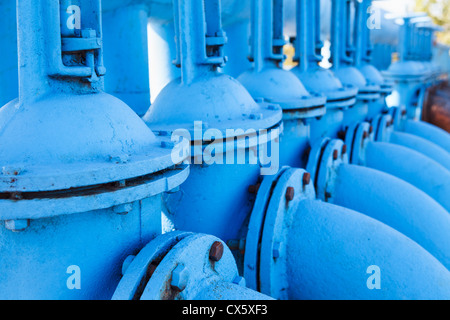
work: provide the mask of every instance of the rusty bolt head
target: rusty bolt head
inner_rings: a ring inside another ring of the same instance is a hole
[[[402,110],[401,114],[402,116],[406,116],[407,114],[407,110],[403,109],[405,110]]]
[[[339,155],[339,151],[335,149],[333,152],[333,160],[337,160]]]
[[[369,134],[372,134],[374,130],[373,126],[371,125],[369,128]]]
[[[345,155],[347,152],[347,146],[345,143],[342,147],[342,155]]]
[[[294,199],[295,191],[293,187],[288,187],[286,190],[286,192],[285,197],[288,202],[293,200]]]
[[[215,262],[220,261],[221,257],[222,258],[224,250],[224,247],[222,243],[223,242],[217,241],[213,243],[210,249],[209,256],[209,258],[210,260]]]
[[[364,131],[363,135],[363,139],[367,139],[369,136],[369,132],[368,131]]]
[[[305,172],[303,175],[302,182],[303,182],[303,186],[309,185],[311,180],[311,174],[309,172]]]

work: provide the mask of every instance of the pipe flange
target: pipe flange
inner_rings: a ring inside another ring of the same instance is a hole
[[[308,172],[302,169],[295,169],[288,167],[283,167],[276,176],[266,176],[261,183],[250,219],[245,248],[244,265],[244,275],[250,288],[259,291],[277,299],[285,299],[286,290],[289,281],[285,277],[286,243],[285,236],[289,228],[289,223],[301,200],[306,199],[315,199],[315,191]]]
[[[349,163],[354,164],[361,165],[365,165],[365,156],[367,143],[373,139],[374,131],[372,126],[367,122],[362,122],[357,125],[352,127],[347,130],[345,140],[347,148],[349,152],[348,159],[349,157]]]
[[[289,285],[289,280],[286,276],[286,268],[289,257],[289,253],[286,248],[288,244],[286,239],[291,226],[294,215],[299,209],[301,201],[306,199],[315,200],[315,192],[313,184],[310,181],[310,174],[302,169],[296,169],[288,168],[279,178],[273,190],[266,212],[259,256],[260,260],[259,275],[260,292],[268,295],[276,299],[288,299],[287,292]]]
[[[126,268],[122,268],[123,276],[116,289],[112,298],[114,300],[139,300],[150,277],[151,277],[160,260],[181,240],[191,235],[193,233],[176,231],[170,233],[164,234],[158,237],[145,246],[136,257],[130,256],[132,260]],[[124,263],[130,260],[127,256]]]
[[[363,101],[372,101],[377,100],[381,98],[381,87],[378,85],[367,85],[367,86],[360,88],[360,89],[357,95],[357,99]]]
[[[401,131],[404,125],[404,121],[408,120],[407,119],[407,112],[405,108],[403,107],[391,107],[389,110],[389,114],[393,120],[393,125],[395,130],[399,130]]]
[[[376,129],[374,136],[374,141],[381,142],[389,142],[390,140],[390,136],[394,129],[394,120],[390,114],[385,114],[374,120],[377,120]]]
[[[323,95],[316,93],[311,94],[313,95],[305,96],[301,99],[294,100],[288,101],[273,101],[281,106],[283,110],[283,121],[290,120],[305,119],[310,118],[319,117],[323,116],[326,112],[326,105],[327,97]]]
[[[346,109],[354,105],[357,101],[358,88],[352,85],[345,85],[337,90],[330,92],[326,92],[325,94],[327,97],[327,109],[336,109],[334,108],[342,109]]]
[[[317,198],[324,201],[328,202],[332,196],[333,185],[337,175],[337,170],[341,164],[346,164],[348,161],[347,147],[342,140],[334,139],[332,140],[328,139],[324,139],[320,145],[320,148],[313,148],[311,151],[307,167],[309,172],[310,172],[316,188]]]
[[[217,238],[209,235],[180,232],[174,232],[160,236],[146,246],[133,260],[126,269],[125,274],[116,290],[113,299],[118,300],[194,300],[201,291],[208,286],[221,281],[232,283],[238,276],[238,270],[233,255],[223,242]]]
[[[188,164],[180,164],[169,169],[143,177],[139,177],[135,179],[130,179],[108,184],[96,186],[90,189],[83,188],[70,190],[70,192],[65,191],[49,193],[14,193],[7,199],[0,198],[0,220],[8,220],[29,219],[33,220],[58,216],[111,208],[114,212],[116,207],[127,204],[157,195],[172,190],[181,184],[188,178],[190,169]]]
[[[259,291],[260,288],[259,283],[259,278],[258,274],[259,270],[259,259],[260,245],[267,208],[269,202],[274,188],[279,178],[289,167],[283,167],[275,174],[277,175],[265,176],[258,189],[254,205],[250,217],[245,244],[245,248],[243,274],[249,288]]]

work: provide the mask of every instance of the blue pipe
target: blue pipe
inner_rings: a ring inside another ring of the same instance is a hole
[[[343,165],[338,168],[337,175],[331,196],[328,201],[363,213],[388,225],[407,236],[419,244],[438,259],[448,269],[450,265],[450,241],[448,234],[450,227],[450,214],[427,195],[404,181],[387,174],[371,169],[350,165]],[[389,199],[395,198],[395,205]],[[375,194],[374,190],[379,190]]]
[[[389,142],[407,147],[417,151],[436,161],[448,170],[450,170],[450,153],[438,145],[430,142],[430,141],[415,135],[402,132],[396,131],[392,132],[390,137]]]
[[[418,136],[428,140],[440,146],[449,153],[450,151],[450,138],[449,134],[445,131],[435,126],[421,121],[407,120],[404,124],[404,131]]]
[[[365,156],[367,166],[374,169],[388,173],[401,179],[415,186],[426,193],[443,206],[446,210],[450,212],[450,197],[447,196],[450,194],[450,172],[438,163],[423,155],[408,148],[394,145],[389,143],[377,142],[369,142]]]
[[[259,190],[249,223],[245,244],[244,275],[249,286],[273,297],[279,299],[441,299],[449,296],[449,272],[439,261],[415,242],[404,235],[382,223],[363,214],[327,203],[315,199],[314,185],[305,182],[305,170],[284,167],[277,177],[265,177]],[[381,290],[370,290],[368,270],[375,265],[381,271]],[[288,199],[286,195],[289,188],[294,190],[293,196]]]
[[[402,299],[448,299],[450,286],[437,284],[449,282],[449,272],[444,266],[414,241],[376,220],[351,210],[318,201],[305,200],[300,202],[291,226],[291,230],[286,247],[286,252],[290,255],[287,259],[287,278],[290,279],[289,296],[299,299],[355,299],[359,300]],[[370,266],[374,265],[381,273],[381,290],[369,290]]]
[[[410,183],[419,189],[424,191],[442,205],[448,210],[450,209],[447,194],[447,188],[450,192],[450,171],[432,158],[426,155],[407,147],[392,143],[392,137],[396,137],[395,132],[391,133],[388,127],[380,121],[382,128],[376,128],[373,133],[377,142],[372,141],[370,132],[371,126],[367,123],[360,124],[353,129],[347,131],[345,140],[350,149],[349,159],[350,163],[367,166],[393,175]],[[410,135],[413,142],[420,139],[415,136]],[[425,140],[421,139],[426,147],[431,144]],[[387,117],[380,117],[383,120]]]
[[[308,168],[314,181],[319,199],[358,211],[382,222],[411,238],[432,254],[448,268],[450,261],[449,252],[450,239],[446,234],[450,228],[450,215],[445,209],[429,196],[410,184],[391,175],[376,170],[348,164],[348,158],[343,151],[343,142],[338,140],[328,140],[311,150]]]

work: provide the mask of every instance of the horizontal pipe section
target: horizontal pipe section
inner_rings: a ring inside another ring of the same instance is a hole
[[[450,153],[448,152],[440,146],[428,140],[412,134],[394,131],[391,135],[389,142],[409,148],[417,151],[421,153],[434,160],[443,166],[448,170],[450,170]]]
[[[447,211],[428,195],[406,182],[389,174],[365,167],[343,164],[337,170],[337,176],[331,197],[330,202],[361,212],[390,226],[414,240],[437,258],[445,267],[450,268],[450,215]]]
[[[409,120],[405,122],[404,131],[421,137],[429,140],[445,149],[448,152],[450,152],[450,135],[445,131],[435,126],[428,123],[421,121],[417,121]]]
[[[367,216],[345,208],[314,200],[307,200],[300,202],[288,236],[288,248],[287,269],[289,280],[289,295],[293,299],[448,299],[450,295],[450,273],[441,263],[414,241],[386,225]],[[380,270],[380,289],[370,289],[372,284],[371,273],[374,267]]]
[[[401,146],[393,144],[381,142],[369,142],[366,151],[366,166],[381,171],[388,173],[401,179],[413,185],[426,193],[442,205],[446,210],[450,212],[450,172],[440,164],[424,155],[411,149]]]

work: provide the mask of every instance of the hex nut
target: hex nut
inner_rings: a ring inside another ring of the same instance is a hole
[[[27,228],[28,228],[30,224],[30,220],[26,219],[24,220],[7,220],[5,221],[5,225],[6,229],[7,229],[14,232],[19,232],[23,231]]]
[[[189,272],[187,268],[185,266],[180,264],[172,271],[171,286],[174,289],[181,292],[182,291],[186,288],[189,278]]]

